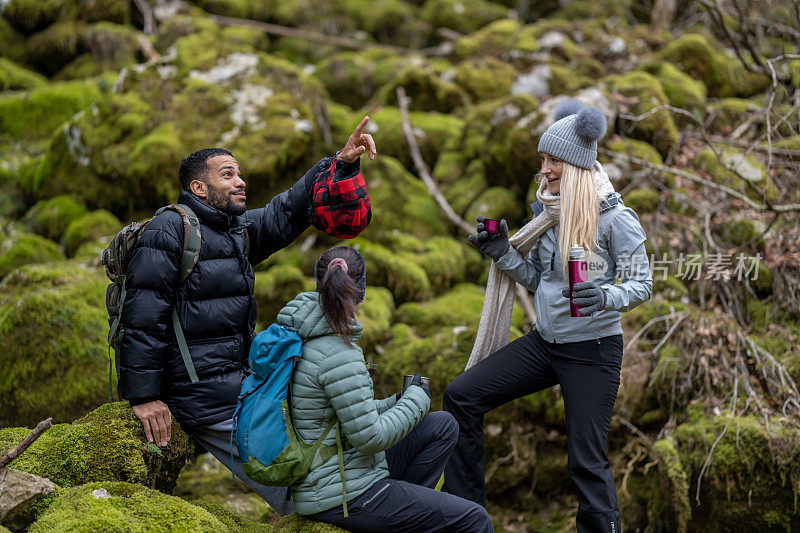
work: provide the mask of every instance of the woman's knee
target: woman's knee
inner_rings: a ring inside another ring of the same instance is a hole
[[[441,440],[455,442],[458,437],[458,423],[451,413],[444,411],[440,411],[436,412],[430,413],[424,418],[430,418],[432,424],[437,438]]]

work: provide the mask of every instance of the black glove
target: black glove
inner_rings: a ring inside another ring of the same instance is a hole
[[[415,385],[421,387],[426,394],[431,398],[431,393],[430,389],[428,385],[422,382],[421,375],[420,373],[416,373],[410,382],[409,387]]]
[[[594,281],[578,282],[573,286],[572,303],[579,307],[579,311],[582,316],[587,316],[597,311],[604,309],[605,305],[606,297],[604,292],[598,283]],[[570,295],[570,289],[567,287],[562,290],[562,295],[568,299]]]
[[[499,226],[498,234],[490,235],[485,229],[483,216],[478,216],[477,219],[476,235],[470,235],[468,238],[471,244],[476,247],[479,251],[496,261],[506,253],[507,253],[510,246],[508,238],[508,229],[505,219],[501,220]]]

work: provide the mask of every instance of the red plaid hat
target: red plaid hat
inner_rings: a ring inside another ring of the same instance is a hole
[[[353,175],[345,175],[341,168],[337,168],[337,162],[334,158],[329,168],[319,174],[313,188],[312,203],[312,219],[314,226],[331,236],[347,239],[356,237],[368,226],[371,220],[371,204],[365,181],[359,170]]]

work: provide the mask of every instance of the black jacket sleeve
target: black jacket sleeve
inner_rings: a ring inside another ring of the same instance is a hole
[[[179,268],[182,249],[178,224],[182,224],[179,213],[165,212],[152,220],[141,234],[136,248],[128,264],[127,291],[121,318],[124,334],[120,347],[120,373],[119,396],[128,399],[133,405],[160,398],[162,378],[170,339],[173,338],[171,316],[175,303],[176,289],[179,285]]]
[[[250,249],[249,260],[255,266],[273,253],[291,244],[310,224],[311,201],[314,184],[318,175],[326,170],[332,163],[332,158],[327,157],[318,162],[298,181],[289,189],[275,196],[265,207],[247,211],[247,216],[253,223],[248,229],[250,241]]]

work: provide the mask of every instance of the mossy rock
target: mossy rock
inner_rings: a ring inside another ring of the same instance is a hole
[[[11,463],[11,467],[47,478],[63,487],[72,487],[88,483],[106,481],[121,481],[141,484],[168,493],[174,488],[178,475],[194,451],[189,437],[176,421],[172,422],[170,441],[166,447],[160,448],[146,441],[142,424],[126,401],[103,405],[92,412],[70,424],[57,424],[47,431],[21,455]],[[25,428],[9,428],[0,430],[0,450],[7,451],[21,441],[30,432]]]
[[[387,156],[378,156],[364,171],[366,176],[374,215],[370,225],[361,236],[365,238],[375,240],[381,233],[397,230],[415,235],[420,238],[426,238],[447,233],[443,215],[422,181],[414,177],[396,160]]]
[[[548,66],[549,72],[549,94],[555,95],[564,94],[570,94],[580,89],[588,87],[592,85],[594,81],[591,77],[578,74],[573,68],[566,66],[553,63]]]
[[[64,255],[54,242],[38,235],[19,232],[13,232],[0,246],[0,280],[19,267],[29,264],[50,263],[64,260]]]
[[[662,86],[658,79],[648,73],[639,71],[633,71],[625,74],[613,75],[604,79],[610,90],[636,100],[631,106],[629,113],[635,116],[644,114],[656,107],[669,103]],[[628,131],[631,137],[644,141],[654,146],[663,157],[677,146],[679,137],[677,128],[671,114],[666,110],[660,110],[642,121],[623,121],[623,129]]]
[[[71,7],[72,0],[12,0],[4,4],[2,13],[2,17],[20,31],[29,34],[45,28],[60,18],[65,10]]]
[[[47,84],[47,79],[40,74],[14,62],[5,57],[0,57],[0,92],[15,90],[28,90],[41,87]]]
[[[0,365],[3,369],[3,378],[0,382],[0,426],[35,424],[51,415],[56,422],[71,421],[102,403],[107,394],[108,358],[107,332],[108,320],[104,302],[107,281],[100,270],[73,261],[23,266],[6,276],[0,285],[0,341],[6,348],[0,352]]]
[[[25,215],[24,219],[27,225],[32,231],[52,240],[59,240],[69,225],[74,221],[87,213],[86,208],[73,197],[66,195],[61,195],[53,198],[37,202]]]
[[[664,165],[663,159],[657,150],[651,145],[646,142],[638,140],[614,135],[608,138],[605,143],[607,148],[613,151],[651,163],[658,165]],[[616,165],[623,169],[624,177],[627,178],[629,173],[646,168],[645,166],[631,161],[625,158],[621,158],[613,155],[608,158],[613,161]],[[606,159],[604,155],[600,160],[604,163]]]
[[[710,148],[703,149],[695,156],[694,165],[698,168],[708,173],[715,182],[729,187],[746,194],[758,202],[762,199],[762,192],[772,201],[777,200],[778,191],[773,181],[768,179],[765,164],[753,155],[749,155],[743,150],[737,148],[725,146],[718,146],[719,156]]]
[[[453,82],[444,80],[432,67],[409,66],[402,70],[389,82],[380,87],[373,102],[397,107],[397,100],[396,89],[402,86],[410,100],[408,109],[420,111],[435,111],[443,113],[450,113],[466,105],[468,100],[465,91]]]
[[[54,83],[35,88],[27,92],[14,92],[0,96],[0,141],[7,140],[23,141],[46,140],[64,123],[76,114],[101,98],[101,93],[96,83],[84,81]]]
[[[481,288],[471,283],[463,283],[455,286],[448,292],[430,301],[424,302],[411,302],[402,304],[397,310],[396,317],[397,321],[414,327],[415,331],[422,337],[426,337],[445,327],[457,327],[476,328],[481,316],[485,296]],[[515,307],[512,316],[512,325],[518,329],[523,327],[523,314],[520,308]]]
[[[369,352],[377,345],[382,343],[388,338],[395,308],[394,299],[390,291],[386,287],[368,286],[366,292],[364,301],[359,308],[356,318],[363,325],[363,332],[358,344],[365,352]]]
[[[719,44],[710,42],[705,36],[695,33],[686,33],[666,45],[660,53],[663,58],[680,66],[685,73],[697,80],[702,81],[707,88],[709,95],[719,97],[739,96],[746,97],[759,93],[769,86],[769,77],[763,74],[747,72],[738,60],[725,54]]]
[[[520,225],[525,214],[519,201],[514,193],[503,187],[489,187],[480,194],[467,210],[465,216],[466,220],[473,221],[480,215],[490,218],[505,219],[510,226],[513,227]]]
[[[477,102],[503,97],[510,94],[512,85],[517,74],[516,69],[507,63],[493,57],[470,58],[458,64],[455,71],[454,81],[465,90],[472,101]]]
[[[794,505],[794,492],[800,479],[800,465],[796,460],[800,447],[800,432],[793,424],[773,419],[766,428],[760,416],[717,416],[710,419],[700,416],[694,420],[678,426],[673,435],[680,458],[690,480],[689,491],[693,496],[697,491],[697,482],[700,471],[708,463],[698,495],[702,507],[693,507],[690,529],[711,532],[737,530],[793,530],[800,527],[800,512]],[[710,447],[717,442],[712,454]]]
[[[78,60],[83,63],[83,67],[74,69],[75,74],[95,75],[105,71],[117,71],[124,66],[135,64],[140,46],[138,40],[139,33],[130,26],[108,22],[87,23],[69,20],[57,23],[34,35],[26,43],[26,61],[48,75],[57,75],[72,62]]]
[[[293,513],[282,518],[275,526],[273,533],[345,533],[347,531],[326,523],[312,521],[296,513]]]
[[[314,75],[321,81],[334,101],[344,104],[354,109],[358,109],[364,106],[375,94],[378,88],[392,80],[407,63],[407,59],[379,48],[369,48],[365,50],[340,52],[329,57],[317,64],[314,70]]]
[[[755,221],[749,218],[745,218],[735,217],[724,224],[721,229],[720,235],[724,241],[738,247],[748,242],[757,238],[762,232]]]
[[[634,189],[627,193],[624,199],[625,205],[629,207],[639,214],[650,213],[655,212],[658,208],[660,204],[660,194],[656,190],[648,188],[642,188],[638,189]]]
[[[702,117],[705,113],[705,104],[708,91],[701,81],[696,80],[680,70],[673,64],[666,62],[656,62],[642,67],[642,70],[651,74],[659,80],[670,105],[684,109],[698,114]],[[677,115],[674,120],[689,120],[684,117]]]
[[[711,103],[709,106],[714,114],[712,125],[715,131],[725,134],[729,134],[744,122],[748,116],[761,111],[762,107],[750,99],[730,98],[723,98],[716,102]]]
[[[29,529],[33,533],[44,533],[68,531],[92,532],[97,531],[132,532],[141,531],[179,531],[216,532],[222,531],[243,532],[271,532],[270,526],[249,521],[208,505],[196,505],[176,497],[167,495],[138,484],[126,483],[101,482],[87,484],[64,491]]]
[[[509,18],[509,9],[487,0],[473,0],[467,3],[460,0],[433,0],[425,3],[420,13],[421,18],[434,28],[447,28],[462,33],[471,33],[494,21]]]
[[[103,237],[113,237],[122,227],[122,223],[114,215],[107,211],[103,210],[96,210],[88,213],[76,219],[67,226],[63,238],[66,253],[71,256],[75,253],[82,244],[97,240]]]
[[[458,152],[447,152],[438,161],[434,173],[434,178],[444,191],[445,197],[455,212],[463,217],[472,204],[479,198],[488,187],[485,164],[480,160],[473,160],[463,168],[464,160]],[[466,219],[470,224],[473,220]]]
[[[471,108],[465,117],[465,125],[460,139],[449,148],[460,151],[465,161],[479,160],[483,162],[486,169],[492,169],[486,175],[489,185],[506,187],[522,197],[535,171],[540,165],[540,159],[538,155],[538,144],[539,136],[535,129],[543,118],[536,101],[526,95],[514,95],[499,99],[483,102]]]
[[[439,156],[453,140],[460,136],[463,126],[463,120],[456,116],[435,112],[410,111],[409,118],[414,136],[423,158],[429,168],[433,168]],[[379,156],[376,163],[385,155],[398,159],[406,169],[416,169],[402,125],[399,108],[385,106],[369,114],[370,120],[367,130],[375,140]],[[364,115],[347,109],[342,106],[330,106],[332,132],[335,138],[347,138]],[[375,172],[371,169],[374,163],[370,162],[368,168],[365,164],[364,172],[371,190],[371,178]]]
[[[459,38],[454,45],[454,56],[460,59],[475,57],[492,56],[502,60],[511,58],[517,66],[529,66],[532,62],[531,55],[539,49],[535,31],[510,18],[495,21],[472,33]]]
[[[256,278],[254,292],[255,299],[257,304],[259,321],[265,326],[275,322],[279,311],[292,299],[299,293],[316,290],[316,284],[312,277],[307,276],[297,267],[284,264],[278,264],[265,271],[256,272]]]
[[[403,302],[423,299],[431,289],[430,281],[424,269],[411,258],[399,256],[387,247],[361,238],[348,242],[348,244],[358,250],[365,259],[368,275],[368,282],[373,285],[387,287],[392,293],[396,302]]]
[[[261,522],[267,522],[277,518],[277,514],[269,506],[263,498],[238,479],[233,477],[230,471],[212,455],[208,453],[202,453],[189,462],[181,471],[172,494],[206,509],[219,518],[227,517],[238,521],[243,519]]]

